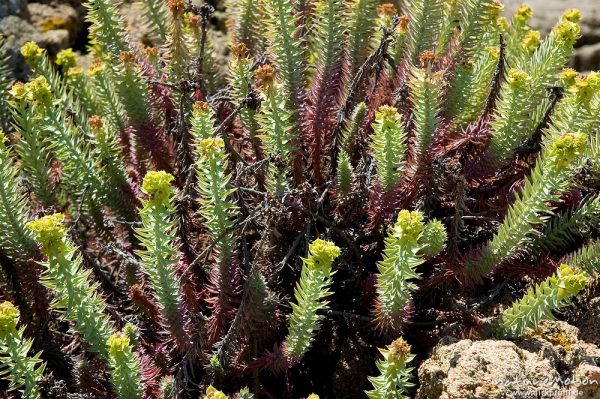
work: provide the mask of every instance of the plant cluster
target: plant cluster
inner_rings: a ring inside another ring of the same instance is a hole
[[[501,16],[502,6],[497,0],[412,0],[400,7],[371,0],[231,0],[230,55],[227,67],[218,67],[208,35],[213,7],[184,0],[141,0],[154,47],[130,40],[116,1],[87,0],[91,65],[82,69],[73,50],[64,50],[53,59],[34,42],[20,49],[32,72],[29,82],[11,82],[4,59],[0,59],[0,299],[0,387],[13,390],[23,398],[63,398],[67,393],[106,398],[298,398],[339,397],[340,389],[357,388],[345,397],[404,398],[416,390],[415,353],[425,353],[447,332],[444,325],[460,325],[460,336],[514,338],[565,308],[599,270],[600,170],[600,73],[580,74],[566,67],[580,33],[578,10],[567,10],[545,39],[528,25],[532,10],[523,5],[510,20]],[[343,354],[367,346],[373,349],[353,363]],[[362,379],[335,372],[341,368],[367,370]],[[514,304],[493,301],[502,291]]]

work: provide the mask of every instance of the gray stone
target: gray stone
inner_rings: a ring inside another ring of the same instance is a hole
[[[22,79],[25,77],[27,70],[26,64],[20,54],[20,49],[25,42],[29,41],[42,42],[42,35],[33,26],[26,21],[16,16],[9,16],[0,20],[0,32],[3,32],[6,39],[4,50],[5,54],[9,56],[9,65],[12,69],[15,77]]]
[[[465,399],[494,399],[519,397],[519,392],[542,393],[531,397],[547,398],[556,397],[571,397],[564,390],[580,391],[584,393],[579,398],[600,398],[600,368],[598,364],[600,351],[597,346],[578,341],[578,329],[563,322],[543,322],[539,328],[527,338],[515,341],[497,340],[485,340],[479,341],[445,338],[434,350],[430,358],[421,364],[418,372],[420,384],[416,399]]]
[[[23,18],[27,18],[27,4],[28,4],[27,0],[0,0],[0,19],[11,15],[18,16]]]
[[[591,45],[584,46],[576,50],[572,63],[575,69],[582,71],[588,71],[595,70],[600,68],[600,42],[595,44]]]
[[[43,34],[55,31],[67,31],[67,47],[73,44],[82,30],[83,24],[83,16],[72,6],[65,4],[50,5],[37,3],[31,3],[28,7],[30,18],[30,23]],[[64,40],[63,36],[64,32],[60,33],[50,33],[48,40],[55,42],[59,39]]]

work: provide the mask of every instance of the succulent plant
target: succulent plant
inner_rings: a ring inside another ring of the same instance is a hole
[[[82,68],[73,50],[63,50],[53,58],[33,41],[20,50],[32,73],[28,82],[12,82],[4,57],[0,61],[0,296],[11,301],[0,306],[0,381],[35,399],[40,380],[65,379],[70,393],[122,398],[324,397],[332,393],[331,380],[320,374],[338,367],[339,353],[364,341],[371,349],[393,340],[389,347],[362,360],[376,364],[380,375],[355,381],[357,395],[379,398],[407,397],[415,392],[409,342],[419,339],[418,351],[434,346],[445,329],[431,326],[460,320],[460,336],[475,334],[513,339],[568,304],[599,271],[600,74],[582,75],[566,67],[580,33],[578,10],[566,10],[546,38],[529,26],[532,10],[522,5],[510,20],[500,16],[503,7],[497,0],[413,0],[398,7],[373,0],[233,0],[229,5],[233,19],[227,24],[230,54],[227,62],[218,62],[209,33],[214,7],[181,0],[143,0],[141,18],[149,31],[148,44],[132,40],[114,0],[87,0],[91,65]],[[515,302],[498,318],[482,303],[502,296]],[[482,301],[489,291],[507,294]],[[63,359],[41,365],[60,352]]]

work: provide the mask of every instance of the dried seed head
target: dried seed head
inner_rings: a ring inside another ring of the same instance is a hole
[[[193,111],[194,115],[199,115],[197,116],[203,115],[207,115],[210,111],[210,109],[209,104],[203,101],[196,101],[193,106]]]
[[[258,81],[262,83],[263,87],[268,88],[273,84],[275,76],[275,70],[270,64],[266,64],[261,66],[256,70],[255,75]]]
[[[392,342],[388,347],[389,353],[388,351],[388,356],[387,361],[393,363],[401,363],[405,361],[407,357],[410,353],[410,345],[401,337]]]
[[[185,4],[184,0],[168,0],[167,2],[167,6],[171,12],[174,16],[182,16],[185,10]]]
[[[88,71],[88,75],[91,76],[95,76],[101,73],[105,70],[105,64],[99,60],[95,60],[90,66],[90,70]]]
[[[191,28],[195,30],[199,29],[201,24],[201,18],[199,15],[195,15],[193,14],[188,17],[188,23]]]
[[[103,128],[103,124],[102,120],[100,116],[95,115],[88,118],[88,123],[91,129],[95,130],[99,130]]]
[[[408,16],[404,15],[400,17],[398,27],[398,32],[401,34],[405,34],[408,30],[408,28],[410,20]]]
[[[428,50],[423,52],[419,55],[419,60],[422,66],[425,66],[430,65],[437,60],[437,55],[433,52]]]
[[[135,56],[133,52],[129,51],[124,51],[126,52],[121,52],[120,57],[119,55],[120,61],[124,64],[135,64]]]
[[[235,28],[236,24],[237,24],[237,20],[234,18],[228,18],[227,20],[226,18],[225,24],[226,28],[230,30],[234,28]]]
[[[394,4],[389,3],[385,3],[380,5],[377,7],[377,12],[379,16],[384,17],[390,17],[396,14],[396,8]]]
[[[232,47],[232,54],[235,58],[239,59],[242,58],[246,58],[249,52],[249,50],[245,44],[243,43],[237,43],[239,44],[234,44]]]

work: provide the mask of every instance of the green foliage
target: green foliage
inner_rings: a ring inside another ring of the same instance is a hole
[[[348,35],[347,42],[348,56],[350,68],[350,73],[353,74],[358,70],[369,54],[370,39],[375,27],[374,19],[376,15],[376,10],[377,2],[373,0],[352,0],[348,3],[347,10],[347,27]]]
[[[378,110],[373,127],[374,132],[371,137],[372,141],[371,145],[372,155],[374,159],[378,178],[385,192],[391,192],[399,184],[406,150],[406,133],[400,116],[398,112],[395,108],[387,106],[383,106]]]
[[[42,246],[42,251],[48,260],[40,263],[45,269],[43,280],[44,285],[55,294],[51,306],[59,312],[63,318],[74,323],[73,327],[76,332],[82,335],[83,339],[90,344],[90,350],[97,353],[106,359],[107,353],[106,343],[112,333],[112,328],[108,319],[104,314],[106,306],[103,300],[97,293],[98,285],[90,282],[90,271],[82,269],[82,258],[66,237],[66,228],[63,223],[65,215],[59,214],[53,214],[28,223],[28,227],[34,234],[36,239]]]
[[[318,58],[315,63],[318,70],[329,71],[344,60],[344,45],[345,27],[340,22],[343,16],[343,0],[319,0],[314,7],[315,7],[314,27],[315,31],[313,48],[318,49],[317,54]]]
[[[164,397],[223,399],[247,383],[276,397],[306,397],[305,381],[314,380],[319,356],[305,356],[319,335],[337,352],[347,340],[340,323],[369,320],[383,333],[397,335],[404,327],[435,342],[438,315],[455,315],[456,294],[471,304],[479,294],[474,287],[492,277],[503,295],[509,287],[501,282],[508,275],[521,287],[559,260],[594,275],[598,270],[598,178],[600,171],[600,74],[583,76],[565,67],[579,33],[579,12],[567,10],[547,38],[530,28],[531,9],[523,5],[509,21],[499,16],[502,6],[495,0],[418,0],[386,5],[374,0],[233,0],[227,6],[239,20],[227,24],[232,49],[228,64],[213,54],[212,6],[180,0],[144,0],[140,14],[156,47],[149,48],[130,37],[115,0],[87,0],[92,65],[81,67],[73,50],[60,51],[53,62],[35,42],[20,49],[33,74],[29,82],[10,86],[4,58],[0,65],[0,121],[0,169],[0,293],[23,311],[23,327],[10,315],[10,343],[0,340],[1,385],[33,392],[43,370],[26,337],[35,333],[54,378],[73,380],[79,393],[119,398]],[[565,304],[582,289],[586,276],[578,269],[561,266],[555,275],[532,289],[494,324],[498,336],[517,336]],[[410,349],[399,339],[382,352],[368,398],[401,398],[411,391]],[[375,347],[380,344],[372,329],[360,327],[350,337]],[[482,333],[478,314],[457,325],[462,335]],[[243,371],[260,368],[287,375],[283,385],[266,374]],[[30,263],[42,260],[45,291],[37,289],[40,269]],[[63,366],[62,358],[83,360],[75,370]],[[332,262],[343,253],[334,283]],[[211,387],[200,393],[210,381],[218,381],[223,392]],[[288,334],[282,344],[281,326],[289,323]],[[299,271],[294,263],[310,249]],[[486,319],[494,306],[478,308]],[[45,305],[44,291],[51,295],[51,311]],[[419,323],[409,324],[416,306]],[[253,397],[244,389],[232,397]],[[32,215],[50,215],[27,224]],[[72,228],[69,239],[62,214]],[[55,349],[65,354],[54,362]]]
[[[135,61],[135,55],[130,52],[124,52],[120,54],[120,64],[115,71],[115,83],[124,108],[132,123],[137,126],[142,126],[148,123],[150,116],[150,106],[148,88],[139,69],[139,65]]]
[[[408,33],[408,59],[414,62],[423,51],[431,51],[435,46],[435,41],[437,37],[440,26],[439,21],[442,19],[444,3],[442,0],[417,0],[405,3],[406,13],[409,18]]]
[[[3,132],[0,129],[0,227],[0,248],[13,259],[17,259],[21,257],[33,257],[35,254],[35,243],[30,232],[26,227],[28,219],[26,200],[18,184],[17,174],[19,169],[13,165],[11,156],[5,142],[7,140]]]
[[[535,250],[548,252],[565,250],[579,239],[587,234],[600,220],[600,199],[597,195],[587,199],[579,206],[564,212],[560,214],[549,223],[542,232],[542,235],[537,239],[533,245]]]
[[[536,227],[547,221],[553,209],[553,205],[570,186],[573,162],[583,154],[587,141],[587,135],[583,133],[567,133],[556,140],[545,156],[539,158],[531,174],[527,179],[521,192],[510,206],[503,222],[494,236],[484,249],[480,257],[467,263],[467,278],[478,279],[488,273],[498,264],[509,259],[525,249],[539,233]]]
[[[112,384],[119,399],[138,399],[142,397],[142,389],[141,380],[139,375],[140,369],[139,363],[132,350],[129,337],[120,333],[115,333],[107,340],[108,354],[108,362],[112,371]]]
[[[173,198],[171,191],[171,183],[175,177],[165,172],[155,172],[151,171],[145,176],[141,190],[148,196],[148,200],[142,200],[142,207],[139,212],[142,226],[135,231],[143,249],[137,252],[140,258],[144,273],[148,276],[156,299],[162,310],[166,324],[173,326],[180,321],[181,294],[179,288],[178,279],[172,266],[177,260],[177,249],[175,245],[175,236]]]
[[[30,106],[26,98],[26,89],[24,84],[18,83],[11,88],[12,99],[9,103],[13,117],[14,126],[21,139],[15,145],[15,150],[19,157],[26,182],[38,201],[46,206],[55,202],[55,196],[51,179],[51,160],[52,152],[49,140],[42,127],[43,115]]]
[[[167,23],[168,19],[164,0],[143,0],[144,8],[144,18],[153,35],[155,35],[160,42],[163,42],[167,39],[168,27]]]
[[[348,196],[351,190],[353,181],[353,169],[351,164],[350,159],[346,151],[342,150],[339,155],[337,177],[336,184],[337,182],[336,188],[338,195],[343,196]]]
[[[379,272],[376,285],[377,293],[377,302],[375,311],[377,323],[382,330],[396,332],[400,330],[405,319],[405,309],[411,299],[411,293],[418,288],[413,282],[422,277],[415,269],[425,261],[424,255],[432,256],[442,250],[446,237],[445,229],[439,221],[432,221],[425,225],[422,212],[403,210],[399,213],[397,221],[386,238],[383,259],[378,265]]]
[[[320,321],[324,316],[317,311],[327,308],[328,302],[324,299],[331,295],[329,287],[332,283],[332,263],[340,255],[340,249],[330,242],[318,239],[310,244],[308,256],[303,261],[300,279],[296,286],[294,294],[296,302],[292,304],[292,314],[289,321],[289,331],[285,343],[285,349],[288,356],[294,361],[300,360],[309,349],[320,326]]]
[[[53,214],[28,223],[27,227],[33,232],[47,260],[39,263],[45,268],[42,281],[45,286],[55,294],[51,306],[60,314],[63,319],[73,323],[73,330],[82,336],[83,340],[89,345],[89,350],[98,354],[107,361],[113,369],[112,380],[113,385],[118,392],[124,394],[123,398],[129,399],[140,398],[139,387],[140,382],[137,371],[139,367],[138,361],[131,353],[128,340],[121,342],[119,353],[115,353],[115,349],[110,345],[114,330],[108,318],[104,313],[106,305],[102,297],[98,294],[99,288],[98,283],[91,283],[91,271],[82,269],[82,256],[78,254],[66,236],[67,231],[64,222],[64,214]]]
[[[104,63],[95,63],[91,68],[87,75],[91,78],[99,108],[101,108],[104,116],[112,128],[118,132],[124,132],[126,124],[125,117],[125,110],[117,91],[113,71],[108,71]]]
[[[500,50],[498,46],[492,45],[493,41],[490,41],[490,46],[478,46],[473,56],[473,62],[462,65],[458,65],[454,82],[449,97],[453,100],[449,102],[449,111],[452,118],[453,122],[457,128],[463,128],[474,122],[484,109],[486,102],[491,90],[491,82],[498,63]]]
[[[89,0],[84,5],[88,10],[86,20],[91,24],[90,33],[94,43],[101,48],[103,53],[107,55],[112,61],[116,61],[122,52],[130,51],[130,46],[126,39],[126,34],[122,23],[122,19],[118,13],[116,5],[112,0]]]
[[[517,146],[530,138],[539,124],[546,111],[549,101],[547,94],[547,88],[556,84],[556,77],[567,62],[573,51],[573,45],[580,36],[580,26],[576,23],[563,18],[553,29],[552,32],[535,51],[524,67],[528,73],[515,69],[511,69],[506,83],[502,85],[496,119],[492,124],[493,129],[490,153],[493,162],[499,163],[512,156]]]
[[[232,8],[236,17],[235,36],[235,42],[242,43],[248,48],[255,51],[259,49],[265,44],[261,43],[264,39],[264,28],[263,24],[264,19],[262,13],[265,11],[261,9],[262,1],[250,0],[236,0],[233,3]]]
[[[502,4],[497,0],[464,0],[459,2],[461,10],[459,17],[459,24],[461,28],[459,40],[460,45],[466,52],[469,56],[474,48],[480,43],[485,31],[495,24],[500,13],[503,9]]]
[[[550,319],[554,318],[552,312],[568,305],[570,298],[576,295],[584,288],[588,281],[587,275],[583,272],[565,264],[559,267],[556,273],[535,287],[530,289],[525,296],[512,305],[513,306],[505,311],[499,321],[499,333],[511,337],[516,337],[520,335],[528,328],[536,328],[541,320]]]
[[[4,37],[0,36],[0,129],[7,130],[10,124],[10,114],[9,110],[6,106],[7,102],[10,98],[9,90],[12,82],[11,71],[8,63],[10,58],[4,54],[5,47],[4,46],[5,41]]]
[[[45,364],[40,359],[41,352],[33,356],[29,356],[32,344],[31,340],[23,338],[24,328],[17,328],[19,320],[19,311],[11,302],[4,302],[0,304],[0,377],[6,378],[10,382],[9,391],[18,390],[22,393],[23,397],[29,399],[39,399],[41,396],[37,384],[41,379],[45,368]]]
[[[300,109],[300,95],[305,80],[304,76],[305,70],[305,55],[300,44],[299,36],[300,24],[300,14],[294,11],[294,2],[283,0],[266,0],[264,1],[268,18],[268,37],[272,53],[285,90],[286,102],[287,108],[295,115]]]
[[[198,186],[198,192],[202,195],[200,202],[202,206],[200,212],[205,220],[205,224],[213,241],[222,263],[226,264],[230,261],[235,241],[233,233],[234,220],[237,208],[230,198],[234,190],[228,187],[230,176],[227,172],[227,157],[224,151],[224,141],[220,138],[207,138],[199,141],[198,150],[200,155],[197,166]]]
[[[435,133],[439,126],[439,116],[443,92],[442,83],[442,76],[438,73],[431,73],[428,69],[417,69],[413,71],[409,84],[411,89],[411,101],[413,105],[414,113],[415,134],[416,138],[414,148],[416,157],[422,159],[429,149]]]
[[[410,347],[403,338],[398,338],[384,349],[378,349],[383,359],[377,361],[377,365],[380,375],[375,377],[368,377],[374,389],[366,392],[369,399],[398,399],[409,398],[405,394],[414,384],[410,382],[412,375],[413,368],[407,366],[416,357],[410,353]]]
[[[600,243],[596,240],[585,245],[577,251],[569,255],[565,258],[565,262],[574,267],[582,270],[591,275],[597,275],[600,271]]]
[[[293,114],[287,107],[283,98],[278,94],[283,86],[274,81],[273,70],[269,65],[259,68],[256,75],[263,83],[263,102],[262,111],[258,116],[262,140],[266,155],[274,158],[273,164],[269,166],[267,182],[270,193],[275,196],[281,196],[290,183],[290,173],[292,158],[292,153],[295,149],[292,143],[293,137],[292,133],[296,126],[293,120]]]

